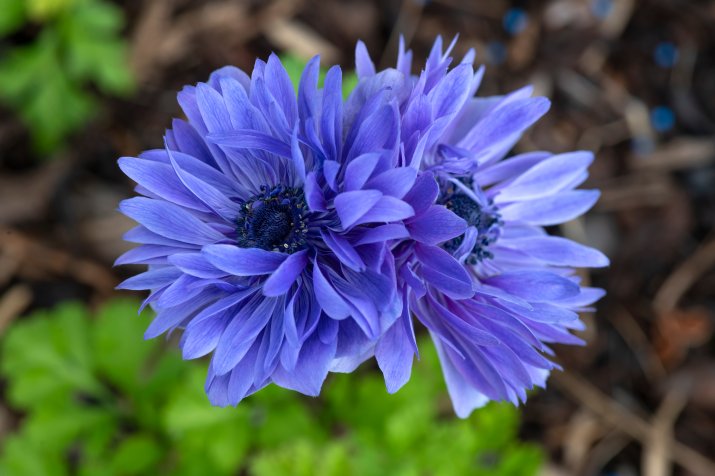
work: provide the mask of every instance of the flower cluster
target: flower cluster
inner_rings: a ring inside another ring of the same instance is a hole
[[[148,270],[121,283],[123,289],[151,291],[145,302],[158,314],[145,333],[148,339],[180,328],[183,357],[189,360],[211,354],[205,390],[214,405],[233,405],[270,383],[316,396],[329,372],[349,372],[374,355],[385,378],[388,391],[395,392],[409,380],[413,359],[418,353],[415,322],[427,328],[439,353],[447,386],[459,417],[491,400],[525,401],[527,390],[543,384],[555,364],[549,360],[551,343],[580,343],[569,331],[581,329],[578,313],[601,297],[601,290],[580,286],[572,267],[605,266],[609,261],[598,251],[546,233],[543,227],[568,221],[587,211],[599,197],[596,190],[573,190],[585,180],[592,155],[587,152],[556,154],[533,152],[505,158],[522,133],[549,109],[549,102],[525,88],[501,97],[475,98],[484,69],[474,70],[471,51],[456,67],[438,38],[419,77],[412,75],[412,53],[401,44],[396,67],[377,72],[362,42],[356,49],[358,84],[347,99],[343,101],[341,68],[331,67],[319,89],[319,58],[308,62],[296,92],[277,56],[256,63],[251,76],[232,66],[218,70],[204,83],[184,88],[177,97],[188,120],[175,120],[165,137],[165,147],[118,161],[122,170],[137,183],[138,196],[121,202],[120,211],[140,223],[125,238],[141,245],[119,258],[118,264],[148,264]]]

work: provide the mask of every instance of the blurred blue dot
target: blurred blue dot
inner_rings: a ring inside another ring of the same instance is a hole
[[[487,44],[488,57],[489,61],[493,64],[498,65],[503,63],[506,59],[507,53],[507,49],[505,44],[501,42],[497,41],[492,41]]]
[[[611,13],[613,6],[613,0],[593,0],[591,4],[591,10],[594,15],[599,18],[603,19],[607,17]]]
[[[645,136],[635,136],[631,141],[631,148],[634,153],[640,155],[648,155],[655,150],[655,144],[653,140],[649,137]]]
[[[510,8],[505,14],[503,18],[503,25],[505,30],[511,35],[515,35],[524,30],[528,22],[528,17],[525,11],[520,8]]]
[[[673,128],[675,124],[675,116],[673,110],[666,106],[658,106],[653,108],[650,115],[653,128],[659,132],[666,132]]]
[[[653,56],[656,63],[663,68],[671,68],[677,63],[679,55],[677,46],[671,42],[661,42],[654,48]]]

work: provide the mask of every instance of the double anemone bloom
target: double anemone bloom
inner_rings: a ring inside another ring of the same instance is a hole
[[[585,180],[592,155],[587,152],[560,154],[533,152],[505,158],[523,132],[548,110],[549,100],[532,96],[529,87],[501,97],[475,98],[484,69],[473,70],[473,52],[451,69],[451,59],[438,38],[420,76],[412,76],[411,53],[401,45],[396,67],[377,72],[362,42],[356,48],[358,83],[348,99],[343,101],[341,69],[333,66],[318,89],[319,59],[315,58],[305,67],[297,93],[277,56],[256,63],[251,76],[231,66],[214,72],[208,82],[184,88],[177,97],[188,121],[175,120],[165,137],[165,147],[118,161],[122,170],[137,183],[138,196],[121,202],[120,211],[140,223],[125,238],[141,245],[122,256],[117,264],[148,264],[148,270],[123,282],[120,288],[151,291],[145,302],[157,312],[145,335],[151,338],[180,329],[183,358],[192,359],[211,354],[205,391],[214,405],[233,405],[270,383],[316,396],[329,372],[350,372],[374,355],[391,393],[408,382],[414,357],[418,355],[414,323],[426,327],[439,354],[447,386],[457,414],[463,417],[490,400],[525,401],[527,389],[543,385],[555,364],[548,359],[551,343],[579,344],[570,331],[583,328],[577,313],[601,298],[601,290],[581,286],[572,268],[608,265],[601,252],[545,232],[543,227],[568,221],[587,211],[599,197],[596,190],[573,190]]]

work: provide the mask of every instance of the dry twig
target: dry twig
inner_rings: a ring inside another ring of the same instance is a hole
[[[577,401],[593,412],[606,423],[615,428],[646,446],[651,443],[651,434],[657,429],[651,423],[636,415],[624,406],[606,395],[589,383],[579,377],[566,372],[553,374],[552,380],[555,384]],[[670,444],[670,452],[674,462],[696,475],[701,476],[711,476],[715,474],[715,462],[683,444],[673,440]]]

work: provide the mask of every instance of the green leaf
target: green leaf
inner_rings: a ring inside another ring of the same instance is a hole
[[[0,0],[0,12],[3,12],[0,16],[0,37],[11,33],[19,28],[25,20],[26,11],[25,9],[24,0]]]
[[[3,441],[2,453],[0,455],[0,473],[4,476],[24,476],[28,475],[37,476],[65,476],[69,474],[69,469],[62,460],[62,455],[49,453],[42,448],[35,445],[28,439],[20,435],[14,435],[7,438]]]
[[[20,323],[9,330],[2,346],[2,365],[0,369],[11,381],[8,393],[10,402],[21,408],[31,408],[46,405],[53,406],[60,402],[65,401],[72,392],[84,392],[98,397],[102,396],[103,389],[92,373],[86,325],[81,324],[87,319],[87,314],[79,304],[70,303],[59,306],[51,315],[41,313]]]
[[[0,99],[15,110],[32,133],[35,149],[44,155],[59,148],[67,136],[78,129],[90,119],[97,108],[96,98],[85,89],[90,81],[106,94],[125,95],[133,91],[134,81],[128,66],[126,44],[118,34],[124,22],[121,8],[100,0],[26,0],[0,0],[0,35],[20,27],[26,16],[31,20],[44,23],[36,41],[26,46],[12,48],[0,61]]]
[[[161,446],[152,435],[143,433],[137,433],[127,438],[120,443],[109,464],[112,469],[118,474],[130,476],[134,475],[153,474],[158,474],[155,468],[162,458],[164,452]]]
[[[59,23],[58,27],[63,42],[66,46],[66,66],[69,75],[78,80],[89,80],[95,82],[104,92],[121,95],[131,92],[134,85],[133,78],[128,67],[126,45],[115,33],[122,27],[123,19],[121,11],[109,4],[93,3],[77,9],[75,14],[64,16]]]
[[[147,376],[141,374],[146,371],[146,362],[151,353],[157,349],[157,341],[144,341],[143,334],[145,329],[149,322],[149,311],[137,316],[137,303],[132,300],[114,300],[102,308],[98,314],[92,330],[92,351],[94,355],[98,372],[129,395],[134,394]]]
[[[122,10],[117,6],[106,1],[96,0],[91,0],[77,5],[73,10],[71,15],[74,21],[85,28],[87,32],[108,37],[117,33],[125,24]]]
[[[92,438],[105,428],[116,429],[118,423],[111,410],[105,407],[90,407],[73,404],[69,404],[60,410],[55,407],[41,408],[27,417],[23,426],[24,435],[39,447],[55,450],[59,453],[63,452],[75,441],[81,437]]]
[[[70,8],[77,0],[26,0],[27,3],[28,15],[32,20],[40,22],[46,21]]]
[[[220,408],[212,407],[203,391],[203,386],[206,370],[192,365],[189,378],[181,381],[177,387],[173,389],[173,397],[167,405],[164,415],[164,427],[174,442],[177,450],[184,463],[190,465],[190,458],[205,459],[211,464],[217,474],[232,474],[238,469],[246,454],[251,440],[255,437],[249,425],[248,410],[245,406],[234,408]]]
[[[14,50],[5,61],[0,62],[0,98],[17,109],[21,117],[33,133],[34,143],[39,152],[49,152],[59,145],[67,134],[86,121],[91,115],[95,107],[94,100],[69,80],[62,68],[57,55],[56,36],[46,31],[35,44]]]

